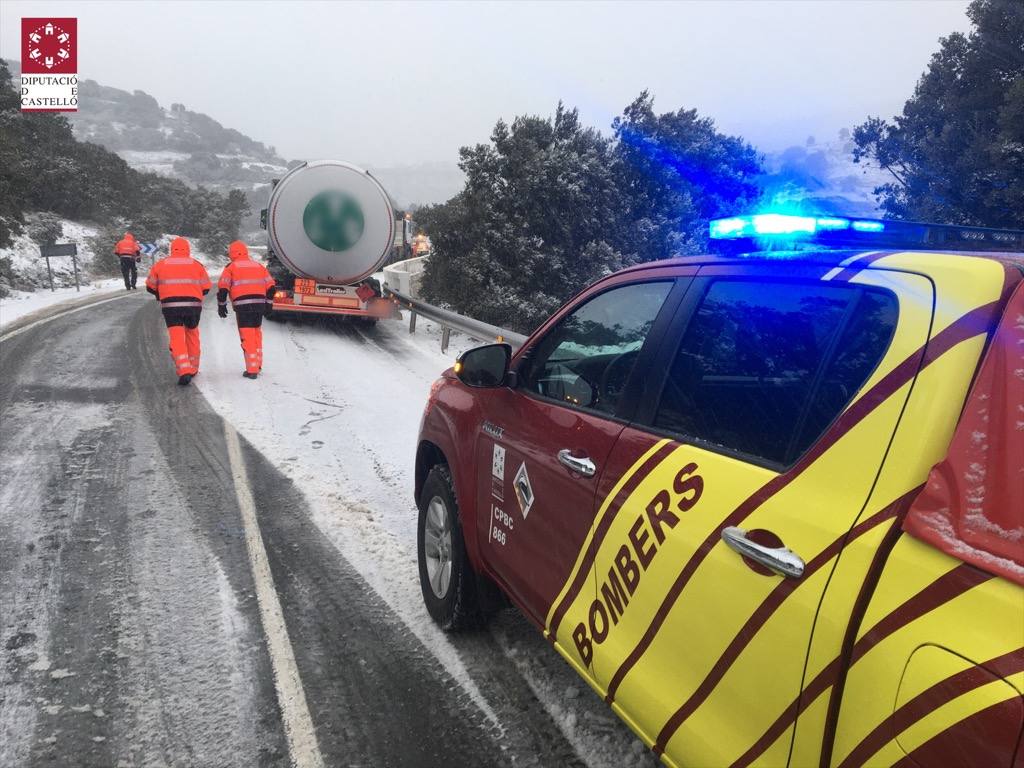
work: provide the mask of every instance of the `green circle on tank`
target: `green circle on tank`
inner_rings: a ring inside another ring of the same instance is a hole
[[[315,195],[306,205],[303,215],[303,225],[306,234],[315,245],[324,250],[335,252],[348,250],[358,242],[364,232],[364,216],[358,201],[347,193],[339,190],[327,190]]]

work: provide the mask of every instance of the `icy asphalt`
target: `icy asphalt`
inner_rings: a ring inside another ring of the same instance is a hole
[[[225,442],[224,424],[197,387],[179,388],[173,383],[158,306],[141,292],[32,327],[0,345],[0,765],[171,765],[222,766],[289,765],[290,757]],[[324,765],[330,766],[551,765],[616,764],[649,760],[594,696],[562,684],[573,679],[547,645],[512,611],[500,617],[492,631],[453,638],[442,653],[398,615],[380,583],[370,584],[334,540],[326,538],[296,483],[243,439],[242,450],[262,537]],[[561,704],[538,700],[537,691],[552,683],[567,696]],[[580,744],[599,745],[598,755]]]

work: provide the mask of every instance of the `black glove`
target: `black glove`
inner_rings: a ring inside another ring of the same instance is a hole
[[[226,304],[218,304],[218,316],[221,318],[227,318],[228,314]]]

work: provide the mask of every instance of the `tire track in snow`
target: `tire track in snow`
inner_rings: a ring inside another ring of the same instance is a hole
[[[442,665],[478,712],[487,713],[504,749],[520,765],[577,765],[614,766],[636,762],[644,749],[600,700],[585,693],[562,706],[560,692],[587,690],[559,656],[532,630],[524,625],[509,644],[504,630],[467,635],[445,635],[422,609],[414,547],[416,511],[410,495],[416,423],[431,380],[450,364],[452,359],[423,348],[393,323],[343,334],[311,324],[282,327],[271,323],[265,331],[266,366],[258,388],[239,382],[237,389],[255,400],[248,406],[264,415],[255,421],[232,406],[236,398],[219,383],[208,392],[216,409],[236,422],[237,429],[268,457],[276,461],[308,503],[312,520],[336,552],[341,554],[429,652],[432,663]],[[346,404],[344,418],[313,424],[313,433],[302,435],[299,430],[311,399],[322,405]],[[502,628],[526,623],[512,612],[499,623]],[[592,744],[583,761],[571,744]],[[308,438],[319,438],[324,448],[310,452]],[[395,365],[399,353],[407,365]],[[211,378],[199,383],[205,391]]]

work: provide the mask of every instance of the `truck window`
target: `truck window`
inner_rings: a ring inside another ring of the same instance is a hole
[[[587,408],[609,414],[614,413],[642,346],[672,286],[671,280],[627,285],[612,289],[593,298],[565,317],[540,340],[531,355],[531,362],[525,376],[524,389],[571,407]]]
[[[880,361],[895,331],[897,304],[892,294],[865,290],[857,286],[734,280],[722,280],[711,283],[686,331],[676,355],[655,416],[654,427],[706,444],[709,448],[741,453],[772,464],[788,466],[812,445],[847,404]]]

